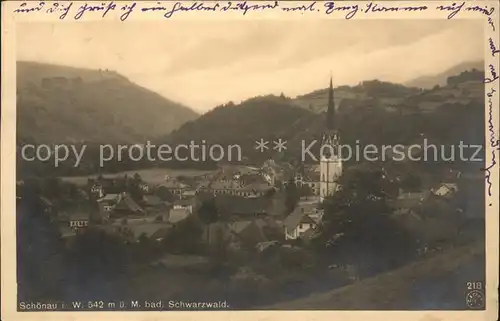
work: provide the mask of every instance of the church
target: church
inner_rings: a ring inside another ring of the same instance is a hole
[[[303,173],[296,175],[295,180],[295,184],[299,187],[308,186],[312,194],[319,197],[321,203],[325,198],[334,194],[338,187],[337,180],[342,173],[342,161],[340,153],[340,136],[337,123],[334,99],[334,92],[331,77],[328,92],[328,101],[326,117],[326,125],[323,131],[322,136],[320,159],[320,164],[309,168],[305,169]]]

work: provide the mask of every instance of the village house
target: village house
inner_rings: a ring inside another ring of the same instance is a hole
[[[98,205],[101,213],[107,213],[107,216],[109,216],[109,213],[113,210],[117,203],[121,200],[122,194],[106,194],[105,196],[97,200]]]
[[[106,194],[123,192],[118,190],[117,185],[114,178],[99,177],[96,179],[88,179],[87,185],[89,188],[90,193],[93,197],[98,199],[104,197]]]
[[[313,166],[308,166],[302,171],[295,174],[294,180],[295,184],[298,188],[302,188],[304,191],[304,188],[308,188],[312,195],[320,195],[320,176],[321,174],[319,165],[311,165]]]
[[[270,185],[275,186],[276,184],[276,174],[273,169],[268,169],[270,170],[263,170],[263,172],[261,174],[264,180],[270,184]]]
[[[104,195],[104,190],[103,186],[99,183],[95,183],[90,187],[90,191],[91,195],[92,195],[97,198],[102,198]]]
[[[217,180],[210,183],[208,187],[204,188],[203,189],[199,188],[200,191],[205,192],[211,192],[215,195],[235,195],[236,192],[242,185],[240,181],[232,179],[228,180],[224,179],[222,180]]]
[[[174,224],[184,220],[188,218],[193,212],[193,207],[194,199],[182,199],[184,200],[179,200],[174,202],[172,207],[169,212],[168,222],[172,224]]]
[[[285,238],[287,240],[291,240],[306,237],[305,233],[310,230],[316,230],[320,223],[311,217],[311,213],[314,217],[317,212],[313,209],[308,206],[297,206],[292,213],[287,216],[283,222]],[[308,232],[309,235],[312,231]]]
[[[196,190],[192,189],[188,189],[184,191],[182,195],[182,198],[187,199],[189,199],[195,197],[197,193]]]
[[[172,208],[172,203],[166,201],[160,200],[162,199],[155,195],[145,195],[142,204],[145,211],[148,217],[153,217],[153,220],[158,221],[162,221],[167,222],[170,215],[170,211]]]
[[[264,184],[268,186],[271,186],[270,182],[269,182],[264,178],[262,174],[258,173],[253,173],[249,174],[244,174],[239,176],[238,180],[241,182],[242,186],[258,183],[260,184]]]
[[[268,184],[270,183],[264,182],[256,182],[244,186],[240,189],[237,191],[243,193],[241,194],[236,194],[238,195],[248,197],[260,197],[265,195],[271,192],[275,192],[277,190],[272,186]]]
[[[68,223],[67,227],[68,226],[75,231],[89,226],[90,217],[90,213],[88,210],[84,209],[76,208],[77,209],[72,209],[64,213],[64,219],[67,219]]]
[[[148,239],[153,241],[158,242],[162,241],[168,234],[171,231],[172,227],[170,224],[162,223],[155,223],[146,222],[144,223],[135,223],[137,224],[130,223],[121,226],[121,231],[120,231],[123,236],[127,237],[130,242],[139,242],[143,239]]]
[[[119,217],[136,216],[143,216],[146,214],[144,210],[126,193],[122,193],[120,199],[112,210],[111,217],[115,218]]]
[[[438,186],[438,187],[431,190],[431,191],[434,195],[442,197],[449,198],[454,195],[458,191],[458,187],[456,183],[443,183]]]
[[[243,248],[254,248],[258,243],[263,242],[267,240],[263,232],[262,227],[258,225],[255,221],[249,220],[245,221],[240,221],[228,223],[227,228],[228,233],[226,239],[229,244],[230,248],[237,250]]]
[[[306,196],[300,198],[296,207],[298,208],[302,208],[305,213],[319,225],[321,222],[323,217],[324,211],[324,210],[319,208],[318,205],[319,196]]]
[[[179,182],[177,179],[168,177],[168,179],[162,184],[159,187],[165,188],[170,192],[175,195],[179,197],[182,197],[185,191],[191,190],[190,186],[184,183]]]
[[[284,240],[283,230],[281,224],[276,222],[272,217],[264,217],[262,218],[248,218],[244,220],[232,221],[220,221],[205,225],[203,235],[205,241],[212,249],[220,248],[218,249],[227,248],[237,250],[243,247],[248,248],[253,248],[259,243],[269,241],[279,241]]]
[[[152,189],[149,184],[145,183],[146,182],[142,182],[139,184],[139,188],[143,193],[147,194],[151,192],[152,190]]]
[[[410,191],[406,191],[400,188],[397,197],[393,199],[388,200],[388,206],[394,210],[394,214],[417,214],[421,212],[422,205],[427,201],[430,195],[429,191],[420,191],[416,192]]]
[[[215,197],[215,203],[221,217],[221,219],[228,221],[233,221],[251,219],[267,215],[267,211],[270,201],[264,198],[247,198],[239,196],[225,195],[220,195]]]
[[[261,168],[260,172],[262,176],[270,185],[275,186],[276,186],[276,181],[280,179],[280,174],[282,174],[282,169],[278,166],[274,160],[270,159],[266,161],[265,161],[261,167]]]
[[[228,222],[218,222],[207,225],[204,230],[203,237],[211,249],[221,249],[240,250],[243,248],[247,248],[247,249],[255,247],[257,243],[267,241],[261,226],[253,220],[244,220],[246,221]]]

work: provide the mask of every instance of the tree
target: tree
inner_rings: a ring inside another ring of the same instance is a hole
[[[285,189],[285,204],[287,212],[287,213],[291,213],[295,208],[297,204],[300,197],[300,191],[293,180],[290,180],[286,186]]]
[[[420,190],[422,183],[420,178],[412,173],[410,173],[403,178],[400,185],[405,190],[413,192]]]
[[[137,202],[141,202],[143,199],[144,195],[144,191],[140,188],[140,184],[141,180],[140,181],[140,176],[138,176],[139,178],[137,179],[134,174],[134,178],[132,182],[131,182],[128,190],[132,199]]]
[[[300,196],[310,196],[314,195],[314,194],[311,188],[307,185],[303,185],[300,189]]]
[[[195,215],[190,215],[189,217],[175,225],[170,233],[164,238],[163,242],[168,250],[173,253],[186,254],[197,254],[201,252],[203,248],[202,237],[203,227],[199,218]]]
[[[45,204],[39,200],[41,190],[38,185],[38,181],[27,181],[25,185],[25,191],[22,199],[16,206],[17,231],[16,235],[17,241],[17,273],[18,295],[19,300],[58,300],[64,296],[64,274],[67,273],[62,254],[64,250],[63,245],[59,238],[59,232],[55,226],[50,222],[50,218],[45,215],[41,215],[45,208]]]
[[[167,187],[163,186],[160,186],[156,191],[156,195],[163,201],[173,202],[176,198],[174,194],[169,191]]]
[[[270,188],[272,189],[267,190],[264,195],[266,197],[272,198],[276,193],[276,189],[274,188]]]
[[[133,177],[134,181],[138,183],[142,182],[142,178],[139,173],[135,173]]]
[[[372,274],[395,267],[412,258],[416,251],[416,241],[407,230],[391,217],[389,208],[387,204],[387,194],[386,190],[387,183],[381,170],[366,166],[348,170],[339,180],[340,190],[324,202],[325,213],[323,218],[324,226],[317,244],[327,251],[333,251],[342,264],[354,264],[360,268],[361,273]]]
[[[200,219],[204,224],[208,224],[217,222],[220,216],[215,202],[215,198],[211,198],[203,201],[198,211],[198,215]]]

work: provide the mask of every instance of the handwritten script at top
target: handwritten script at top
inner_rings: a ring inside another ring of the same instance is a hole
[[[487,188],[487,193],[490,198],[492,195],[493,180],[492,178],[492,169],[497,165],[496,154],[500,149],[500,142],[494,122],[493,116],[494,99],[497,94],[497,90],[495,88],[499,81],[499,77],[494,63],[489,63],[485,71],[485,75],[484,82],[486,86],[486,93],[487,113],[487,136],[488,138],[487,143],[491,149],[491,159],[482,170],[485,172],[485,180]],[[489,53],[495,62],[499,61],[496,54],[500,54],[493,38],[489,37],[487,41],[487,45],[489,50]],[[495,31],[495,27],[490,19],[488,19],[488,24],[492,26],[492,30]],[[488,206],[492,206],[491,202]]]
[[[491,149],[492,147],[491,154],[491,160],[488,166],[481,170],[485,171],[485,178],[487,186],[487,190],[488,196],[492,196],[492,185],[493,183],[491,179],[491,169],[497,164],[496,159],[496,151],[500,150],[500,141],[496,135],[493,119],[493,98],[497,91],[492,87],[487,94],[488,112],[488,122],[489,142]]]
[[[355,2],[349,3],[345,1],[315,1],[302,3],[290,1],[233,1],[205,2],[201,1],[187,2],[160,1],[152,5],[148,2],[139,2],[117,3],[113,1],[101,2],[97,4],[77,1],[51,2],[36,2],[32,1],[22,3],[13,10],[14,15],[44,14],[57,16],[59,20],[70,19],[79,20],[87,17],[94,18],[99,17],[103,18],[113,14],[118,15],[121,21],[126,21],[131,15],[151,15],[158,14],[168,19],[184,13],[195,12],[235,12],[245,16],[254,12],[278,11],[284,13],[298,13],[302,14],[317,13],[328,15],[337,15],[347,20],[354,18],[359,15],[375,15],[379,13],[417,13],[433,11],[443,13],[448,20],[460,16],[460,12],[472,12],[487,18],[487,22],[492,31],[496,30],[494,21],[498,21],[494,16],[495,8],[487,5],[460,1],[451,2],[447,5],[418,5],[409,3],[399,4],[372,1],[364,4]],[[485,173],[488,195],[492,197],[492,187],[491,170],[497,165],[496,158],[496,153],[500,148],[500,142],[496,133],[493,117],[494,98],[499,93],[491,86],[497,86],[499,81],[498,68],[494,63],[489,63],[486,69],[484,82],[487,87],[488,119],[489,145],[491,149],[491,162],[482,169]],[[487,42],[489,51],[494,60],[498,60],[499,49],[492,38],[488,38]]]
[[[429,7],[425,5],[394,4],[370,2],[361,6],[355,3],[349,4],[343,1],[331,1],[321,2],[315,1],[304,4],[291,1],[238,1],[206,2],[201,1],[189,2],[177,2],[169,1],[157,2],[153,5],[147,2],[133,2],[117,4],[113,1],[101,2],[97,4],[77,1],[53,2],[30,2],[22,2],[13,12],[17,15],[39,13],[55,15],[60,19],[70,19],[79,20],[88,15],[97,15],[103,18],[113,12],[118,13],[121,21],[125,21],[133,14],[162,14],[164,18],[170,18],[181,13],[194,12],[237,12],[245,15],[255,11],[261,12],[265,11],[298,12],[302,14],[317,12],[327,15],[338,14],[347,19],[351,19],[360,14],[374,14],[388,12],[423,12],[433,10],[446,13],[448,19],[452,19],[463,11],[475,12],[490,17],[494,12],[496,8],[463,2],[454,2],[449,4]],[[492,28],[494,28],[493,22],[490,18]]]

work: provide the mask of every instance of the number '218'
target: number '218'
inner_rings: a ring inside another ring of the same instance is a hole
[[[482,290],[482,282],[467,282],[466,285],[468,290]]]

